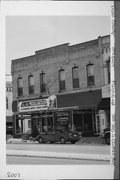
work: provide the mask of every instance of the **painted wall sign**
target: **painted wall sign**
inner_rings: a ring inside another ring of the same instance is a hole
[[[56,107],[56,96],[51,96],[48,98],[44,99],[40,99],[27,101],[19,102],[18,106],[19,112],[24,112],[33,111],[44,110],[51,109]]]

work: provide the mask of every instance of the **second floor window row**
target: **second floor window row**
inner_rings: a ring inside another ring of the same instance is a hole
[[[95,85],[95,68],[94,64],[91,63],[86,66],[86,67],[87,86],[90,87]],[[72,68],[72,83],[73,89],[80,88],[79,80],[80,81],[79,67],[76,66]],[[61,69],[58,71],[59,91],[63,91],[66,90],[66,74],[65,69]],[[28,76],[28,94],[30,95],[34,94],[35,79],[33,75],[29,75],[31,76]],[[46,86],[46,82],[45,78],[46,74],[42,72],[40,75],[40,93],[46,93],[47,89]],[[20,77],[17,79],[17,83],[18,97],[23,96],[23,81],[22,77]],[[107,68],[108,66],[108,70],[109,82],[110,80],[110,61],[108,61]]]

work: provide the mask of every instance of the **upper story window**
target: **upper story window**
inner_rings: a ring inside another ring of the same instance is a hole
[[[59,89],[60,91],[65,90],[65,71],[66,70],[62,69],[60,70],[59,71]]]
[[[6,109],[8,109],[8,97],[6,97]]]
[[[94,70],[94,64],[88,64],[87,67],[87,85],[90,86],[94,86],[95,84]]]
[[[110,84],[110,61],[109,59],[106,63],[107,67],[107,72],[108,80],[108,84]]]
[[[29,93],[30,95],[33,94],[34,94],[34,76],[32,75],[31,74],[28,78]]]
[[[46,91],[45,77],[45,73],[42,72],[40,75],[40,91],[41,93],[45,93]]]
[[[73,88],[79,88],[79,78],[78,67],[73,67],[72,70],[72,76],[73,84]]]
[[[19,98],[21,96],[23,96],[23,84],[22,77],[19,77],[17,80],[17,86],[18,94]]]
[[[12,87],[8,87],[6,88],[7,92],[12,92]]]

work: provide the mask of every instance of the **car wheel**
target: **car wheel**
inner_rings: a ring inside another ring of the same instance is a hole
[[[105,140],[106,144],[110,145],[110,135],[108,134],[105,136]]]
[[[63,137],[62,136],[60,140],[61,144],[65,144],[65,138]]]
[[[43,138],[41,136],[39,139],[39,143],[43,143]]]

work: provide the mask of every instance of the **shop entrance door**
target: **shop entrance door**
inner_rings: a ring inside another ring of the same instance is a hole
[[[76,131],[80,131],[80,132],[84,131],[83,120],[83,114],[74,114],[73,116],[74,130]]]
[[[96,116],[96,133],[99,134],[100,134],[100,118],[98,113]]]
[[[92,117],[92,113],[85,113],[84,115],[83,113],[84,125],[84,131],[88,131],[86,132],[90,131],[88,132],[93,132],[93,128]]]

